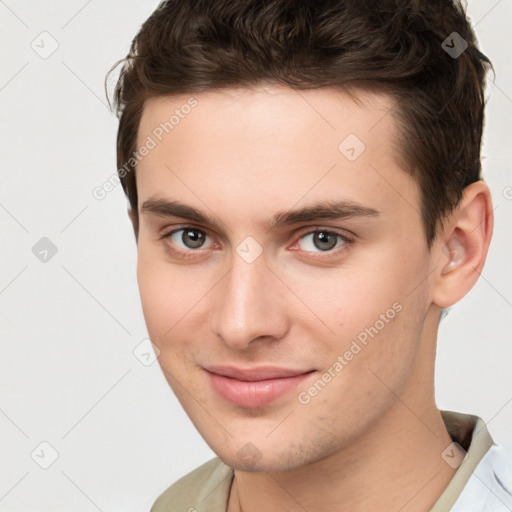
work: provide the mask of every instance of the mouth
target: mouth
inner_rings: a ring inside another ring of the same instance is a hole
[[[244,369],[224,366],[217,366],[205,368],[210,384],[215,392],[228,402],[234,405],[249,408],[262,407],[271,403],[294,389],[311,375],[316,370],[298,370],[270,367],[260,367]]]

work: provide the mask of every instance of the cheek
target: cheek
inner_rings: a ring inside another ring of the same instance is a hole
[[[208,335],[206,329],[208,324],[207,317],[211,309],[211,297],[215,292],[215,288],[222,276],[222,272],[216,271],[207,265],[181,265],[169,262],[165,256],[149,244],[143,242],[138,245],[137,277],[142,306],[146,324],[150,338],[164,351],[169,350],[174,353],[180,350],[187,350],[187,346],[195,341],[205,339]]]
[[[137,278],[143,311],[149,334],[155,340],[168,334],[170,330],[178,327],[180,322],[194,303],[198,300],[197,296],[200,291],[196,279],[191,281],[192,277],[161,260],[163,259],[139,244],[137,268]]]
[[[141,247],[139,251],[137,267],[137,277],[144,316],[147,329],[150,338],[160,351],[158,361],[166,379],[181,403],[185,406],[186,398],[182,393],[183,385],[188,389],[193,389],[193,380],[186,370],[191,367],[193,362],[191,340],[195,337],[203,338],[199,331],[197,321],[194,325],[194,312],[197,316],[197,305],[200,300],[199,294],[204,293],[197,284],[200,280],[192,278],[183,271],[183,267],[176,267],[165,262],[150,251],[146,251]]]
[[[317,345],[323,344],[322,349],[330,354],[342,354],[349,350],[358,351],[357,345],[362,348],[353,359],[370,364],[375,362],[380,366],[386,362],[393,366],[396,361],[412,358],[418,346],[422,321],[428,305],[425,294],[425,282],[421,285],[422,277],[429,265],[420,252],[399,250],[391,246],[376,253],[350,260],[350,264],[342,265],[338,268],[311,268],[307,271],[290,270],[285,278],[296,295],[303,300],[308,309],[302,307],[305,313],[301,321]]]
[[[294,293],[310,311],[311,321],[319,325],[319,320],[323,321],[334,333],[347,332],[356,333],[372,325],[388,312],[386,319],[394,319],[397,308],[393,309],[394,304],[401,301],[405,295],[402,283],[393,276],[371,268],[339,267],[341,268],[317,269],[312,268],[305,272],[294,272],[293,276],[289,275],[287,280]]]

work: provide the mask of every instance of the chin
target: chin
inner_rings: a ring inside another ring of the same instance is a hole
[[[266,472],[278,472],[287,471],[292,469],[296,466],[291,466],[283,465],[283,462],[273,459],[263,459],[251,461],[242,460],[235,455],[233,456],[226,456],[219,454],[219,458],[223,463],[237,471],[252,473],[253,472],[261,473]]]
[[[286,472],[308,464],[322,457],[318,454],[309,453],[309,457],[304,448],[299,449],[290,447],[281,452],[274,447],[266,447],[259,450],[252,442],[248,441],[238,450],[226,452],[226,450],[214,450],[221,461],[228,466],[236,470],[246,472]]]

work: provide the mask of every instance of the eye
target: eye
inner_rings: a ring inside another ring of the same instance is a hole
[[[343,245],[349,241],[348,238],[338,233],[324,230],[319,230],[307,234],[299,239],[298,244],[301,250],[313,252],[327,252],[337,248]]]
[[[199,249],[203,247],[207,239],[209,239],[205,232],[191,227],[188,227],[173,231],[165,236],[167,238],[176,246],[182,250]]]

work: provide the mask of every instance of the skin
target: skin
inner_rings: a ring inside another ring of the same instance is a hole
[[[456,472],[440,456],[451,441],[434,400],[434,371],[436,336],[441,309],[455,303],[472,288],[484,263],[492,231],[492,207],[488,188],[481,182],[469,186],[458,209],[446,219],[431,249],[427,247],[420,215],[420,196],[416,182],[402,169],[395,118],[388,113],[393,103],[387,95],[358,91],[356,100],[340,90],[320,89],[296,92],[281,85],[196,93],[197,106],[138,164],[136,180],[139,197],[138,280],[149,336],[161,352],[159,362],[167,380],[200,434],[224,463],[235,469],[228,512],[321,511],[428,511]],[[203,367],[216,364],[244,367],[264,365],[316,371],[296,389],[263,408],[250,409],[229,404],[212,389]],[[376,210],[378,214],[335,219],[319,219],[270,228],[269,220],[279,212],[306,207],[319,201],[349,201]],[[350,347],[353,340],[397,303],[402,307],[307,405],[298,400]],[[145,105],[138,135],[139,147],[153,130],[192,95],[150,99]],[[147,210],[142,205],[158,199],[179,201],[217,219],[218,225],[212,226]],[[337,147],[352,132],[367,146],[357,159],[349,161]],[[171,237],[164,234],[190,227],[207,235],[203,246],[193,249],[183,244],[182,231]],[[263,251],[253,263],[247,263],[236,251],[248,235],[255,239]],[[332,231],[337,248],[314,245],[313,231]],[[244,460],[238,454],[249,442],[257,456]],[[346,243],[337,234],[351,237]]]

